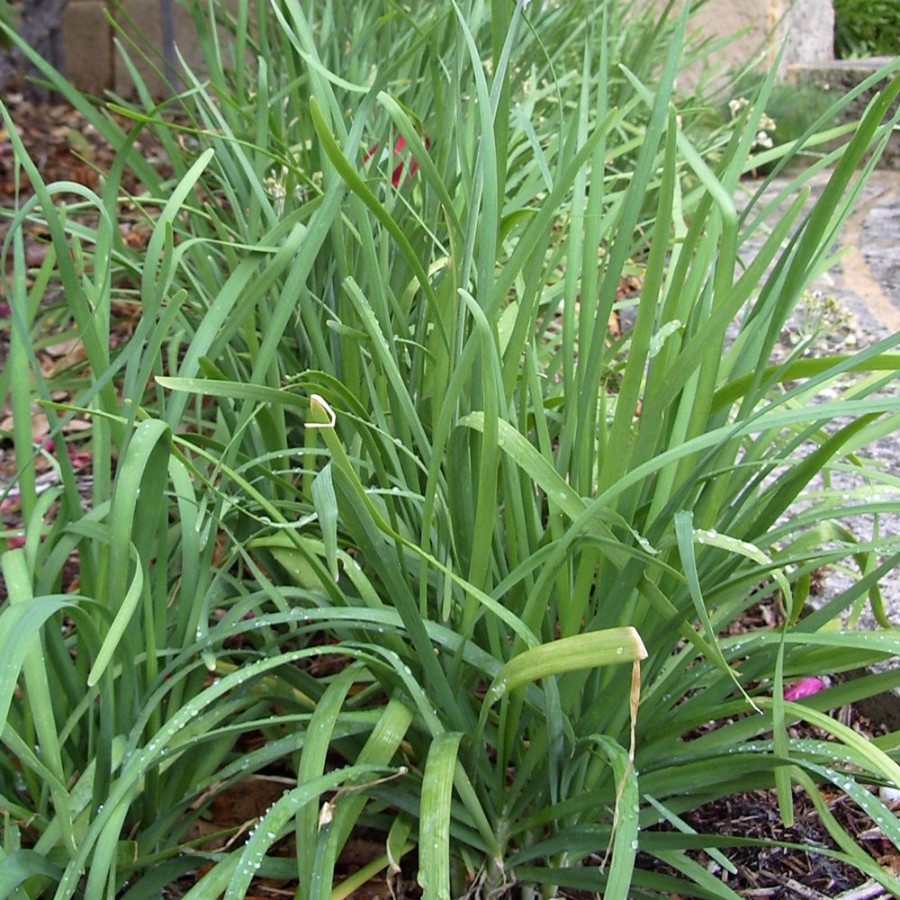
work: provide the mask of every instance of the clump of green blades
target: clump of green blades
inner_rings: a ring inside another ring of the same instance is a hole
[[[0,391],[12,410],[24,544],[1,555],[8,598],[0,608],[0,704],[6,716],[0,765],[0,896],[152,899],[177,882],[190,900],[250,897],[260,878],[307,899],[348,897],[371,877],[420,887],[426,899],[591,890],[609,898],[736,895],[707,868],[702,850],[728,870],[729,838],[694,833],[684,816],[699,805],[742,790],[776,788],[781,817],[790,822],[793,789],[810,795],[838,849],[825,851],[892,889],[883,871],[822,805],[817,784],[832,782],[897,843],[898,825],[873,788],[898,782],[896,734],[866,742],[827,711],[898,686],[897,669],[841,682],[800,702],[784,700],[784,681],[857,669],[899,653],[897,631],[841,628],[841,615],[869,603],[884,627],[878,585],[900,562],[900,546],[877,526],[897,505],[897,481],[866,454],[868,445],[900,424],[895,335],[849,356],[772,355],[777,338],[811,278],[829,265],[832,243],[896,121],[897,64],[870,78],[882,89],[860,123],[832,128],[842,98],[794,145],[752,151],[775,75],[765,77],[736,120],[717,116],[744,77],[685,99],[674,89],[679,72],[708,49],[687,39],[691,19],[629,3],[427,3],[414,16],[400,5],[261,2],[195,8],[204,72],[185,70],[182,96],[156,105],[125,46],[141,100],[97,108],[36,59],[45,75],[121,153],[98,190],[44,182],[2,107],[19,174],[35,196],[7,215],[3,289],[13,311]],[[54,485],[39,491],[29,419],[34,403],[47,414],[56,446],[80,439],[93,453],[88,487],[61,452]],[[51,378],[40,371],[40,341],[57,321],[84,343],[84,367]],[[209,813],[217,796],[253,795],[272,780],[284,789],[240,829]],[[816,612],[805,611],[812,574],[837,565],[857,574]],[[762,601],[781,610],[778,627],[729,636],[729,626]],[[26,270],[25,233],[37,221],[53,242],[38,271]],[[172,168],[162,175],[133,149],[141,130],[156,136]],[[117,303],[141,311],[131,340],[110,347]],[[341,848],[362,832],[376,849],[356,872],[340,862]],[[123,216],[140,217],[150,236],[139,252],[122,238]],[[771,169],[768,187],[736,206],[746,172]],[[833,738],[791,741],[786,726],[800,719]],[[624,303],[634,324],[618,337],[608,327]],[[123,172],[142,179],[142,194],[123,202]],[[853,526],[861,514],[877,521],[872,540]],[[73,557],[80,573],[75,593],[62,574]],[[633,299],[616,299],[626,276],[640,286]],[[808,181],[828,170],[827,186],[813,199]],[[90,422],[90,433],[66,431],[72,419]]]

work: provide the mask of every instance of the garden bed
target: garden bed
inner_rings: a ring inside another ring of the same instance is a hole
[[[858,128],[811,213],[792,202],[741,272],[734,256],[745,236],[727,197],[758,160],[751,148],[763,117],[766,85],[728,123],[709,124],[694,98],[674,117],[674,79],[687,18],[655,28],[586,2],[575,20],[598,18],[573,42],[573,6],[494,4],[474,23],[448,3],[414,29],[367,6],[310,23],[292,3],[279,15],[206,23],[206,82],[182,97],[177,122],[160,110],[118,110],[160,139],[172,169],[163,179],[112,120],[91,118],[147,186],[147,196],[121,198],[115,167],[92,191],[63,180],[47,193],[40,172],[55,157],[37,142],[16,151],[44,204],[7,245],[16,318],[3,376],[13,418],[6,470],[11,547],[1,560],[11,599],[0,607],[7,756],[0,756],[0,793],[8,804],[0,882],[64,900],[111,891],[131,899],[187,886],[188,896],[240,898],[339,882],[347,893],[397,864],[397,892],[433,898],[527,892],[733,896],[720,874],[743,868],[715,857],[748,846],[710,824],[733,814],[757,831],[771,881],[730,882],[742,890],[843,890],[851,881],[805,856],[779,871],[764,809],[773,783],[782,821],[794,800],[800,841],[820,841],[795,787],[811,799],[846,865],[891,891],[890,861],[873,829],[900,844],[894,812],[868,789],[900,781],[893,745],[834,712],[899,680],[894,670],[844,683],[843,674],[900,652],[897,634],[831,627],[866,597],[858,578],[803,619],[803,604],[824,570],[851,560],[873,582],[900,560],[897,538],[859,540],[835,520],[889,511],[880,498],[860,507],[825,480],[851,466],[877,487],[888,479],[861,455],[900,415],[900,399],[879,392],[900,364],[892,345],[771,362],[780,331],[849,211],[852,179],[883,119],[879,106]],[[221,50],[220,25],[267,49],[257,68],[232,72]],[[625,302],[637,307],[633,327],[612,334],[608,325]],[[638,292],[626,302],[619,290],[639,269]],[[838,808],[851,797],[873,824]]]
[[[806,898],[810,900],[868,900],[888,896],[851,867],[815,852],[815,848],[836,848],[811,801],[801,792],[795,794],[795,826],[785,829],[779,820],[774,791],[749,791],[702,806],[685,818],[697,831],[784,842],[792,847],[748,847],[728,852],[735,869],[730,873],[701,853],[696,857],[731,888],[745,898]],[[64,104],[40,108],[12,97],[12,106],[20,135],[48,181],[70,181],[96,189],[100,172],[112,162],[113,152],[75,110]],[[280,776],[274,775],[239,785],[219,795],[201,824],[203,833],[231,833],[226,846],[239,845],[245,832],[281,793]],[[823,787],[823,798],[841,823],[879,863],[900,872],[897,856],[891,853],[871,821],[846,797]],[[900,727],[900,699],[889,693],[839,712],[842,721],[869,737]],[[351,876],[378,855],[381,847],[362,836],[350,842],[337,868],[338,881]],[[77,364],[78,347],[56,347],[50,334],[43,336],[42,364],[49,372],[56,366]],[[11,207],[16,193],[9,151],[0,139],[0,206]],[[259,881],[246,896],[251,900],[267,900],[294,890],[289,883]],[[379,899],[393,895],[381,876],[356,889],[354,897]],[[407,880],[398,872],[391,885],[395,897],[418,897],[421,893],[410,870]],[[0,446],[0,483],[11,484],[17,465],[4,441]],[[197,880],[191,873],[172,883],[162,894],[167,898],[181,898]],[[131,311],[123,307],[112,331],[126,341],[134,326]],[[10,531],[20,527],[13,495],[3,505],[3,526]],[[46,245],[40,234],[33,233],[28,257],[32,265],[40,265]],[[832,350],[850,334],[843,325],[828,332]],[[47,439],[45,418],[35,418],[34,439],[38,445]],[[90,486],[89,453],[84,456],[81,475],[86,487]],[[66,590],[76,590],[79,582],[74,560]],[[784,336],[787,348],[797,335],[789,329]],[[52,468],[37,461],[39,469],[51,477]],[[794,730],[794,737],[809,736],[810,731]],[[560,896],[590,896],[564,891]],[[863,343],[871,338],[857,334]]]

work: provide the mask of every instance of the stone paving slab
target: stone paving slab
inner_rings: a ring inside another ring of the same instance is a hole
[[[887,169],[873,171],[860,201],[845,226],[839,240],[846,254],[832,275],[836,294],[847,301],[857,313],[872,319],[875,326],[889,333],[900,331],[900,171]]]
[[[881,169],[873,172],[838,238],[838,247],[843,255],[838,264],[811,284],[810,288],[835,298],[851,316],[851,331],[848,352],[900,331],[900,170]],[[900,478],[900,431],[882,437],[867,448],[865,454],[889,473]],[[900,627],[900,570],[894,576],[884,578],[882,590],[890,621]],[[851,585],[852,575],[834,570],[828,576],[820,603]],[[883,537],[900,535],[900,498],[896,514],[881,517],[878,523],[879,532]],[[872,540],[875,523],[872,517],[859,516],[848,523],[860,539]],[[865,490],[865,486],[848,475],[835,475],[831,483],[843,490]],[[812,202],[827,184],[829,173],[824,172],[809,183]],[[875,627],[874,620],[866,609],[859,620],[862,626]],[[900,374],[890,389],[900,394]],[[750,256],[754,250],[752,242],[741,250]],[[775,193],[784,186],[784,182],[770,186]],[[754,193],[753,184],[748,184],[746,197]]]
[[[873,173],[860,202],[848,221],[840,237],[840,243],[847,253],[834,275],[836,295],[850,306],[862,328],[871,327],[874,338],[900,332],[900,170],[882,169]],[[900,431],[880,439],[871,449],[872,455],[892,474],[900,478]],[[882,589],[890,620],[896,626],[900,625],[900,572],[895,572],[894,577],[885,578]],[[895,515],[886,517],[879,523],[883,534],[900,535],[900,503]],[[893,388],[900,393],[900,374]],[[841,587],[839,575],[833,587]],[[872,523],[868,521],[864,524],[870,528]]]

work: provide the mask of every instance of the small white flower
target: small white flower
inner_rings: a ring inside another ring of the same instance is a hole
[[[749,104],[749,100],[743,96],[739,98],[734,98],[729,101],[729,108],[732,118],[736,118],[745,107]]]

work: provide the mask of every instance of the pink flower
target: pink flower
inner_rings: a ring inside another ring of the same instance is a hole
[[[91,465],[92,459],[92,452],[88,450],[76,451],[70,444],[65,444],[65,449],[73,469],[81,471]],[[56,453],[56,448],[55,441],[51,438],[47,438],[40,446],[49,453]]]
[[[72,467],[77,471],[83,470],[91,465],[93,458],[91,451],[73,451],[71,448],[67,447],[68,454]]]
[[[796,701],[806,697],[811,696],[827,688],[829,685],[825,679],[817,677],[807,677],[801,679],[793,684],[784,689],[784,699],[790,701]]]

